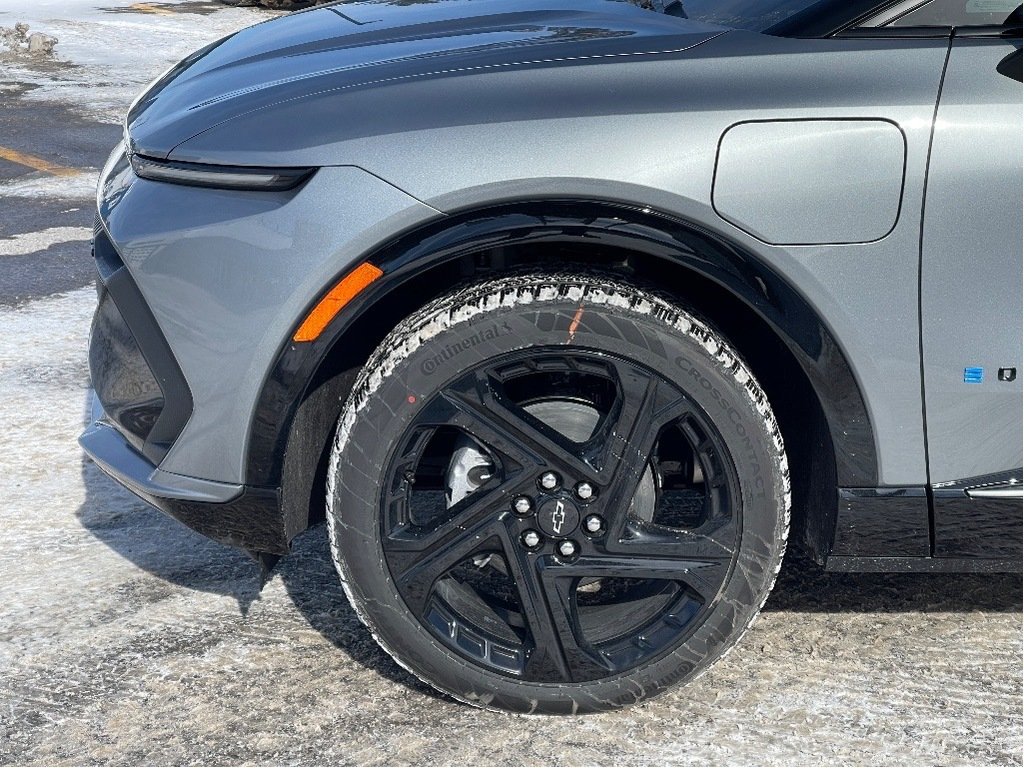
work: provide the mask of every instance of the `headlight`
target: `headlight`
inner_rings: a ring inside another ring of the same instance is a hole
[[[134,154],[130,158],[135,175],[145,179],[196,186],[231,189],[272,191],[291,189],[308,179],[316,170],[311,168],[264,168],[210,165],[158,160]]]

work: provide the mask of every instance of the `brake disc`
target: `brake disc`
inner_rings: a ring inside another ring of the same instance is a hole
[[[491,478],[495,469],[488,456],[472,438],[463,434],[457,441],[446,473],[447,505],[450,508],[473,493]],[[572,442],[581,443],[591,438],[601,419],[601,413],[588,403],[563,399],[550,399],[533,402],[523,407],[525,411]],[[632,517],[647,522],[653,521],[656,504],[656,481],[653,467],[649,464],[641,478],[630,505],[629,513]],[[506,570],[500,557],[485,555],[474,561],[478,567],[493,567],[503,572]],[[586,580],[583,586],[595,584],[596,580]]]

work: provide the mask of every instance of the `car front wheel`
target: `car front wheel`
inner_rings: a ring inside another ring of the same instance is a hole
[[[789,476],[781,435],[765,395],[735,351],[710,326],[654,292],[599,274],[516,275],[469,285],[435,302],[402,322],[377,349],[363,370],[340,417],[329,470],[328,515],[332,552],[351,603],[382,647],[421,679],[465,702],[519,712],[573,713],[617,708],[638,702],[698,675],[735,643],[763,605],[782,561],[789,522]]]

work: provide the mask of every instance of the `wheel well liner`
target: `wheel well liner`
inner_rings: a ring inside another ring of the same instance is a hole
[[[864,399],[843,350],[817,312],[789,282],[765,263],[724,237],[698,224],[643,208],[608,202],[555,199],[512,203],[458,213],[400,235],[365,258],[385,273],[341,312],[317,340],[299,345],[289,340],[279,352],[258,400],[248,448],[247,483],[282,487],[285,518],[305,518],[326,470],[326,454],[335,420],[362,365],[379,342],[402,318],[461,280],[530,263],[542,267],[553,259],[628,271],[693,304],[738,347],[770,394],[790,402],[779,407],[784,436],[797,433],[807,445],[801,458],[815,467],[793,475],[819,475],[806,492],[805,506],[826,505],[806,535],[816,552],[828,551],[834,526],[836,487],[874,487],[878,476],[874,436]],[[301,530],[309,520],[295,520],[291,528]],[[823,461],[820,448],[832,454]]]

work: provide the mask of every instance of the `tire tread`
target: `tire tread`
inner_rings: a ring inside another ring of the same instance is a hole
[[[384,642],[354,590],[352,580],[338,544],[344,525],[334,504],[341,476],[339,462],[357,417],[394,369],[425,342],[458,324],[493,310],[568,299],[583,306],[601,306],[654,318],[675,331],[693,338],[727,375],[738,383],[762,419],[764,431],[774,449],[775,467],[782,485],[773,568],[749,618],[727,649],[713,661],[723,659],[751,628],[773,587],[783,561],[790,525],[791,503],[791,480],[782,435],[765,393],[747,366],[718,333],[702,320],[656,290],[641,288],[605,274],[581,271],[512,275],[466,285],[424,306],[395,327],[373,353],[359,375],[340,416],[329,463],[327,482],[327,523],[332,557],[344,590],[353,610],[382,649],[414,677],[466,704],[507,714],[507,710],[491,706],[485,701],[471,699],[419,674]],[[690,683],[713,666],[708,664],[690,679]]]

